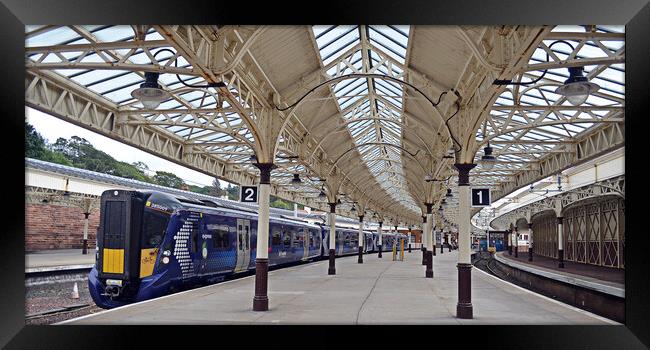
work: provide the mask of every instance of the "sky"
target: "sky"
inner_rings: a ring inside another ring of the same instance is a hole
[[[54,143],[60,136],[67,139],[73,136],[78,136],[87,140],[97,149],[102,151],[108,154],[117,160],[129,163],[140,161],[144,162],[152,172],[147,175],[153,175],[155,171],[167,171],[175,174],[184,180],[187,184],[201,186],[211,186],[214,178],[204,174],[171,162],[88,130],[28,107],[26,107],[26,120],[45,138],[48,143]],[[220,180],[222,189],[227,186],[228,182]]]

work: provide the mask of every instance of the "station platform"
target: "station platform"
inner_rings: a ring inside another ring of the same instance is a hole
[[[33,252],[25,254],[25,273],[46,272],[92,268],[95,262],[95,249],[89,249],[87,254],[82,254],[82,249],[58,249],[56,250],[46,250]]]
[[[559,281],[583,287],[619,297],[625,297],[625,271],[621,269],[599,266],[568,261],[564,262],[564,268],[558,268],[556,259],[541,256],[534,254],[532,262],[528,261],[528,252],[523,253],[519,251],[518,258],[503,251],[495,253],[495,258],[500,262],[510,266]]]
[[[254,293],[254,275],[142,302],[66,321],[58,324],[450,324],[619,324],[610,320],[534,293],[494,277],[476,268],[472,269],[472,299],[475,318],[467,320],[456,318],[457,286],[457,250],[434,256],[434,278],[425,278],[420,251],[404,252],[405,261],[392,261],[391,252],[386,252],[381,260],[376,254],[364,255],[364,264],[358,264],[356,256],[337,258],[336,263],[336,275],[327,275],[328,261],[322,261],[276,270],[269,272],[269,312],[252,312],[252,301]]]

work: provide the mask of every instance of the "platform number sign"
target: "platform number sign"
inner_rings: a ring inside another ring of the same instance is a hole
[[[240,202],[249,203],[257,203],[258,201],[258,186],[241,186],[240,197]]]
[[[491,202],[490,193],[490,188],[471,188],[471,207],[485,207],[490,206]]]

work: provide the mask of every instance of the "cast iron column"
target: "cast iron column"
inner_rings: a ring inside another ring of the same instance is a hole
[[[85,216],[84,221],[83,241],[82,250],[82,254],[87,254],[88,244],[88,233],[89,217],[90,213],[86,212],[85,211],[84,216]]]
[[[383,222],[379,220],[378,225],[379,223],[378,230],[378,247],[379,251],[378,254],[378,258],[382,258],[382,226]]]
[[[428,278],[433,278],[433,253],[435,248],[434,246],[435,240],[433,236],[433,224],[434,226],[432,211],[432,203],[425,203],[427,210],[427,222],[426,226],[427,232],[427,251],[425,277]]]
[[[358,249],[358,263],[362,264],[363,262],[363,248],[364,244],[363,225],[363,220],[364,216],[363,215],[359,215],[359,227],[358,240],[359,244]]]
[[[532,223],[528,223],[529,231],[529,237],[528,256],[528,261],[533,261],[533,231],[532,227],[533,225]]]
[[[441,248],[440,252],[441,254],[445,252],[443,250],[444,246],[444,237],[443,239],[444,235],[443,231],[441,228],[440,235],[440,248]]]
[[[336,203],[329,203],[330,209],[329,218],[330,224],[329,247],[329,262],[328,275],[336,275],[335,262],[336,237],[335,220],[336,222],[336,212],[335,214]]]
[[[514,241],[514,248],[515,258],[518,258],[518,241],[519,239],[518,228],[519,227],[515,226]]]
[[[259,197],[258,221],[256,251],[255,293],[253,304],[253,311],[268,311],[268,297],[267,293],[268,279],[268,256],[269,234],[269,209],[270,187],[270,175],[271,171],[275,166],[271,163],[258,163],[253,164],[260,169]]]
[[[558,268],[564,268],[564,262],[563,241],[563,217],[559,216],[561,217],[557,217],[558,231]]]
[[[505,249],[507,249],[510,256],[511,254],[512,256],[512,246],[510,243],[512,239],[512,233],[510,229],[505,230],[507,231],[504,235],[504,242],[506,245]]]
[[[423,217],[422,215],[423,223],[421,237],[421,241],[422,261],[422,265],[426,265],[426,250],[427,252],[426,243],[426,235],[427,217],[425,214]]]
[[[459,204],[458,233],[458,262],[457,266],[458,270],[458,291],[457,318],[469,319],[473,318],[473,307],[471,301],[471,260],[470,219],[470,201],[469,174],[470,170],[476,166],[476,164],[462,164],[458,163],[454,165],[458,171]]]
[[[409,224],[408,231],[408,252],[411,253],[411,238],[412,236],[411,231],[411,227]]]

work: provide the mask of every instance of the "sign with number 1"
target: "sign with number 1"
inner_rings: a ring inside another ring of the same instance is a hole
[[[490,197],[490,188],[471,188],[471,207],[485,207],[490,206],[491,202]]]
[[[240,202],[249,203],[257,203],[258,201],[258,186],[241,186],[240,197]]]

